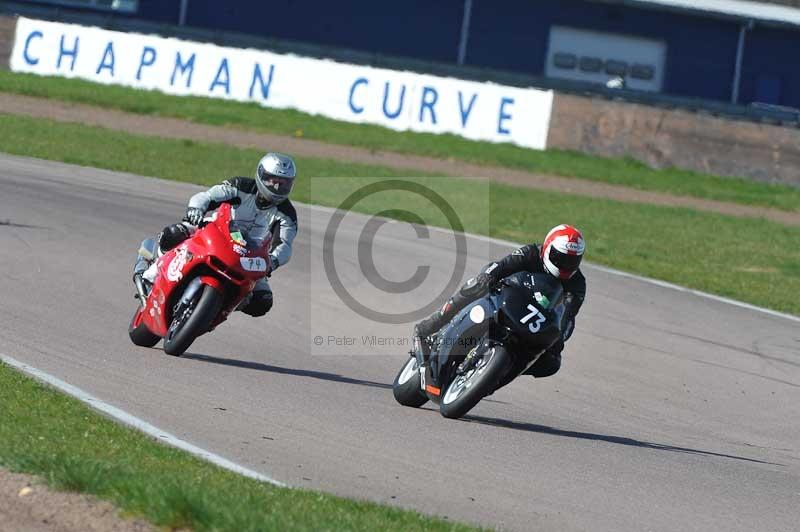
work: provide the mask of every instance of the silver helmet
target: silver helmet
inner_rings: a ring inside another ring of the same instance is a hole
[[[292,157],[284,154],[271,152],[262,157],[258,164],[256,174],[256,182],[257,188],[260,194],[264,199],[276,204],[285,201],[288,197],[293,187],[296,175],[296,166]]]

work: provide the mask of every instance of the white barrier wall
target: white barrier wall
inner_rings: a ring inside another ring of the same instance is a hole
[[[545,149],[553,97],[552,92],[520,88],[369,67],[251,49],[239,49],[157,36],[110,31],[98,28],[19,18],[10,64],[12,71],[81,78],[100,83],[123,85],[143,89],[157,89],[169,94],[202,96],[256,102],[268,107],[294,109],[350,122],[378,124],[392,129],[437,133],[451,133],[471,139],[513,143],[535,149]]]

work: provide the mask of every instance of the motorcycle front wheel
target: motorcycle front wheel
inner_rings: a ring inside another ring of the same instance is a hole
[[[222,297],[212,286],[204,285],[197,292],[191,301],[179,308],[173,317],[164,340],[164,352],[169,355],[180,356],[185,352],[196,338],[207,331],[218,314],[222,304]]]
[[[423,405],[428,401],[428,397],[421,389],[421,380],[418,363],[416,357],[411,356],[397,375],[393,383],[393,395],[398,403],[404,406],[417,408]]]
[[[153,347],[161,338],[157,335],[153,334],[145,325],[142,320],[142,308],[137,308],[129,326],[129,336],[131,340],[135,345],[143,347]]]
[[[503,345],[496,345],[487,349],[474,364],[461,375],[456,375],[444,391],[442,397],[440,405],[440,412],[443,417],[456,419],[462,417],[477,404],[483,398],[491,392],[506,370],[511,362],[511,357]]]

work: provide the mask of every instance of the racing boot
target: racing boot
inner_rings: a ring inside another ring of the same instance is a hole
[[[137,259],[134,268],[133,277],[133,281],[136,287],[137,292],[137,296],[143,303],[149,292],[152,283],[152,279],[148,279],[145,274],[151,267],[155,258],[156,244],[154,239],[150,238],[143,241],[138,252]]]
[[[134,276],[143,274],[148,268],[155,258],[156,250],[156,241],[152,238],[147,238],[141,244],[138,253],[136,263],[134,269]]]
[[[452,297],[441,309],[436,311],[427,318],[415,325],[413,334],[414,348],[412,354],[416,356],[421,365],[426,365],[429,361],[432,348],[435,344],[437,332],[455,315]]]
[[[410,352],[411,355],[416,357],[419,365],[423,366],[427,365],[430,359],[431,350],[434,342],[433,338],[431,336],[423,335],[420,331],[419,325],[416,325],[414,329],[413,338],[413,348]]]

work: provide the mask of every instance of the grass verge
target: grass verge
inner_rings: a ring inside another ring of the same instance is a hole
[[[800,315],[800,304],[795,295],[800,292],[800,229],[761,220],[743,219],[685,209],[626,203],[506,186],[472,182],[453,178],[437,178],[437,186],[464,216],[466,231],[516,241],[538,239],[555,223],[567,221],[581,227],[588,239],[588,260],[762,306]],[[134,135],[92,127],[0,114],[0,151],[83,165],[210,185],[232,175],[249,175],[262,152],[225,146]],[[326,194],[324,180],[315,179],[313,198],[309,178],[331,176],[374,176],[401,177],[398,170],[311,158],[298,158],[301,176],[293,196],[299,201],[337,206],[343,196],[342,179],[330,179],[330,191]],[[486,189],[490,195],[490,223],[469,215],[484,198]],[[359,203],[359,211],[372,212],[398,207],[397,203]],[[414,205],[414,211],[425,217],[424,207]],[[428,221],[441,225],[434,216]]]
[[[279,488],[237,475],[195,458],[185,452],[162,445],[134,430],[122,426],[90,410],[78,401],[40,384],[0,362],[0,404],[3,408],[0,426],[0,466],[14,471],[41,475],[49,485],[61,489],[89,493],[111,501],[126,513],[143,516],[157,525],[177,529],[228,531],[305,530],[309,531],[394,530],[466,531],[474,528],[376,504],[350,500],[306,490]]]
[[[654,170],[633,159],[606,158],[559,150],[536,151],[511,145],[472,141],[453,135],[437,135],[396,131],[377,126],[346,123],[297,111],[265,108],[254,103],[250,104],[198,97],[171,96],[155,91],[143,91],[117,86],[108,86],[75,79],[48,77],[0,71],[0,91],[95,105],[141,114],[176,117],[207,124],[230,126],[285,135],[298,136],[332,143],[442,158],[453,158],[482,165],[506,167],[540,173],[565,176],[626,186],[639,189],[800,212],[800,189],[787,186],[763,184],[744,179],[726,178],[677,169]]]

